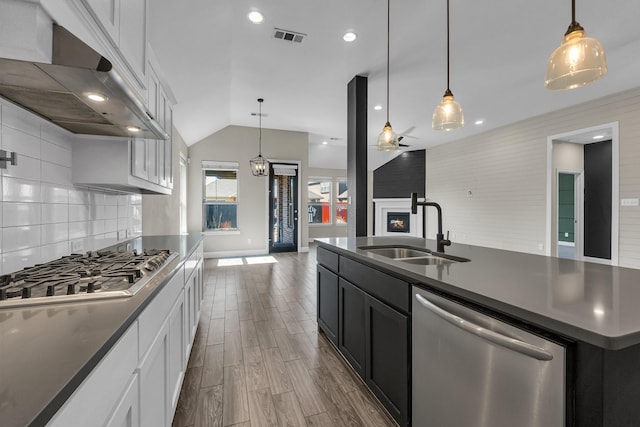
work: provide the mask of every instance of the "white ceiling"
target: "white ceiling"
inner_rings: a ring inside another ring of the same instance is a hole
[[[357,74],[368,76],[368,139],[373,145],[385,122],[386,108],[374,112],[373,105],[385,104],[386,0],[334,0],[312,1],[288,0],[192,0],[187,2],[150,0],[150,40],[166,79],[178,100],[174,113],[175,126],[189,145],[229,125],[258,126],[256,98],[263,97],[263,127],[309,132],[311,167],[346,168],[347,83]],[[420,149],[455,140],[530,117],[640,86],[640,0],[577,0],[577,19],[591,36],[599,39],[605,47],[609,68],[607,77],[591,85],[570,91],[552,92],[542,87],[548,57],[559,44],[571,18],[570,0],[511,0],[473,1],[451,0],[451,90],[464,109],[466,126],[450,133],[431,130],[431,114],[446,89],[446,0],[391,0],[390,120],[397,133],[412,129],[403,142]],[[308,34],[302,43],[296,44],[272,38],[274,27]],[[369,150],[369,168],[378,167],[396,154]],[[253,25],[246,16],[254,8],[263,13],[264,22]],[[347,29],[358,33],[357,41],[346,44],[341,37]],[[478,119],[485,119],[483,126],[473,124]]]

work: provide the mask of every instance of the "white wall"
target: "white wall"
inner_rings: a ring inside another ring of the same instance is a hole
[[[0,250],[2,258],[0,273],[5,274],[71,253],[99,249],[118,242],[118,230],[124,239],[140,235],[142,231],[142,199],[140,195],[75,187],[71,181],[71,149],[73,139],[81,140],[82,136],[76,136],[4,100],[0,100],[0,118],[1,128],[0,145],[5,151],[18,153],[18,164],[1,170],[2,191],[0,195],[2,235]]]
[[[143,215],[142,222],[142,231],[143,235],[175,235],[180,233],[180,214],[179,210],[180,194],[180,156],[181,152],[186,158],[188,154],[188,149],[182,137],[174,126],[172,143],[173,145],[172,155],[173,159],[172,165],[173,187],[171,195],[142,194]]]
[[[544,254],[546,238],[546,157],[547,137],[619,120],[620,138],[620,198],[640,198],[640,88],[629,91],[529,119],[478,135],[435,147],[427,150],[427,194],[431,200],[439,202],[443,206],[444,230],[451,230],[453,241],[526,252]],[[620,207],[619,265],[640,268],[640,207]],[[434,235],[436,227],[435,215],[430,211],[427,235]],[[472,197],[467,197],[467,190],[472,190]]]
[[[228,126],[189,147],[188,186],[188,232],[202,232],[202,172],[201,165],[203,160],[239,162],[238,183],[238,223],[239,233],[223,233],[205,235],[204,248],[207,257],[222,256],[262,254],[269,252],[266,244],[268,215],[267,200],[267,177],[255,177],[251,174],[249,160],[258,155],[259,128]],[[299,207],[304,209],[307,204],[307,196],[306,185],[308,173],[308,138],[307,133],[266,129],[262,128],[262,153],[265,158],[281,161],[301,161],[301,168],[299,172],[300,194]],[[308,236],[307,215],[299,215],[298,225],[301,232],[299,243],[303,251],[307,248]]]
[[[335,220],[335,214],[336,182],[336,178],[347,178],[347,173],[346,169],[311,168],[309,168],[308,177],[320,177],[329,178],[333,183],[333,190],[332,198],[334,199],[332,209],[333,216],[332,220],[332,224],[327,225],[321,224],[309,224],[309,240],[311,241],[316,238],[335,237],[347,237],[347,228],[346,224],[340,225],[336,225]]]

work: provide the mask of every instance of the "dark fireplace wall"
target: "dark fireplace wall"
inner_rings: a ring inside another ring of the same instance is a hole
[[[409,198],[412,192],[417,192],[419,197],[425,197],[426,164],[425,150],[417,150],[413,151],[407,151],[401,154],[389,162],[374,170],[373,175],[373,198]]]

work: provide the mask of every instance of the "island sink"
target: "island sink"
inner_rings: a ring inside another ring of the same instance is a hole
[[[357,248],[367,252],[410,264],[419,265],[439,265],[460,262],[466,262],[470,261],[469,259],[450,255],[438,252],[434,252],[428,249],[397,245],[386,245],[382,246],[365,246]]]

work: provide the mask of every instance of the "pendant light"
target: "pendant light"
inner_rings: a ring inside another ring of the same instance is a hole
[[[387,52],[386,75],[386,99],[387,107],[386,116],[387,120],[385,125],[377,140],[377,150],[382,151],[391,151],[399,149],[399,144],[398,135],[393,130],[389,120],[389,65],[390,61],[389,57],[390,51],[390,0],[387,0]]]
[[[462,108],[459,103],[455,101],[453,94],[449,88],[450,82],[450,41],[449,18],[449,0],[447,0],[447,88],[440,103],[435,108],[432,119],[432,129],[437,130],[450,131],[464,126],[464,116]]]
[[[262,115],[261,108],[263,100],[262,98],[258,98],[257,100],[259,104],[259,152],[258,156],[250,160],[251,171],[254,176],[269,176],[269,161],[261,156],[261,138],[262,128],[261,123]]]
[[[548,61],[545,82],[545,88],[552,90],[574,89],[592,83],[606,75],[608,70],[603,46],[598,40],[588,37],[585,30],[575,19],[575,0],[572,0],[572,21],[565,34],[562,43],[553,53]]]

